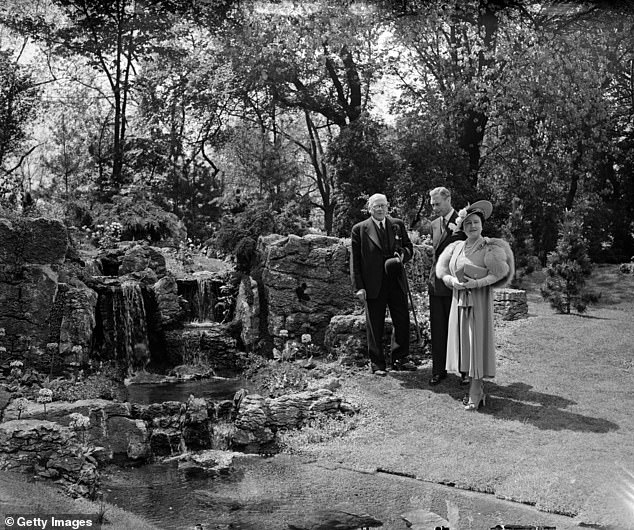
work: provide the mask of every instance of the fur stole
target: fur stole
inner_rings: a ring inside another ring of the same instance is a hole
[[[484,259],[485,265],[490,272],[496,276],[502,277],[490,286],[497,289],[508,285],[513,278],[515,273],[514,255],[510,246],[504,239],[484,237],[484,244],[486,248],[486,253]],[[436,266],[436,277],[443,279],[446,275],[450,275],[449,264],[454,251],[458,245],[464,244],[464,241],[457,241],[448,245],[443,251],[439,257]]]

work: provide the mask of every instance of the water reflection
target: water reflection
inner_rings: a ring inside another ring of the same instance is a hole
[[[172,383],[164,383],[132,384],[126,387],[126,401],[142,404],[161,403],[167,401],[175,401],[186,402],[191,394],[199,398],[205,398],[215,401],[233,398],[236,392],[242,388],[246,389],[251,393],[256,391],[253,385],[247,380],[243,378],[218,378]]]
[[[261,515],[278,510],[281,503],[279,498],[266,498],[258,484],[253,482],[250,470],[266,460],[255,456],[236,457],[232,471],[223,475],[213,475],[204,471],[178,468],[177,463],[153,464],[137,468],[111,468],[104,474],[103,481],[106,501],[128,511],[141,515],[155,525],[164,529],[190,529],[202,523],[205,528],[225,528],[211,525],[229,525],[234,529],[261,530]]]

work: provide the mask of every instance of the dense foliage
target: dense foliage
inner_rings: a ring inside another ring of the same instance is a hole
[[[47,0],[37,3],[9,0],[0,7],[0,189],[4,206],[24,213],[39,212],[94,230],[106,221],[121,223],[124,238],[170,239],[188,236],[199,242],[213,241],[221,252],[234,252],[239,241],[275,232],[303,234],[311,228],[346,237],[353,223],[364,217],[363,204],[368,195],[381,190],[388,194],[394,213],[414,228],[425,226],[430,216],[428,189],[443,184],[452,189],[456,206],[489,197],[495,207],[488,232],[511,238],[522,272],[543,264],[556,248],[566,211],[575,212],[592,261],[624,261],[634,254],[634,87],[632,80],[634,10],[626,3],[453,0],[269,2],[214,0],[88,2],[84,0]]]

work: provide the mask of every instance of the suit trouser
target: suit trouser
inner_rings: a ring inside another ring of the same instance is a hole
[[[373,299],[366,299],[370,321],[370,326],[366,325],[367,332],[368,352],[371,361],[381,368],[386,367],[386,361],[383,350],[383,340],[385,325],[386,308],[389,307],[393,326],[390,349],[392,361],[403,360],[409,353],[409,317],[407,295],[397,279],[388,277],[384,274],[382,280],[381,288],[378,297]]]
[[[452,295],[444,296],[440,296],[430,295],[430,319],[432,350],[432,375],[442,375],[446,374],[446,364],[448,333],[448,325],[452,299]]]

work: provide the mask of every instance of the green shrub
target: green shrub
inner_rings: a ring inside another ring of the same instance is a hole
[[[585,290],[585,282],[592,269],[592,265],[588,256],[587,243],[583,235],[583,222],[575,216],[572,211],[566,211],[559,229],[559,236],[556,249],[548,254],[547,261],[546,279],[541,289],[542,298],[550,302],[551,307],[562,313],[569,314],[572,307],[581,313],[585,311],[588,305],[592,300],[592,295]]]

